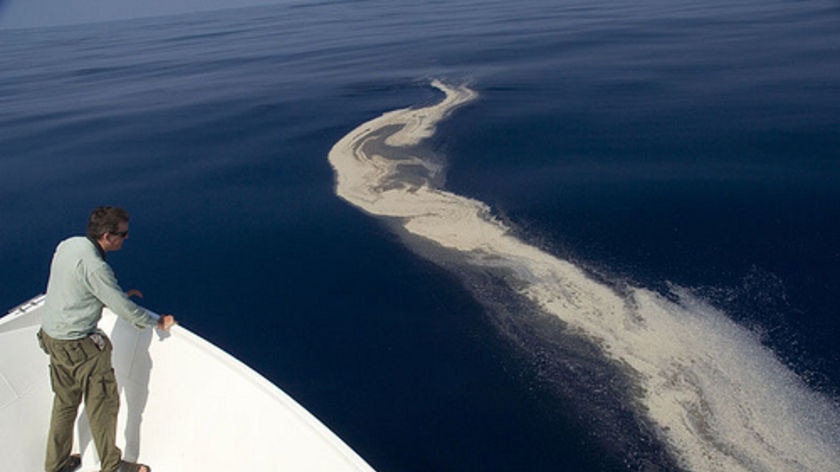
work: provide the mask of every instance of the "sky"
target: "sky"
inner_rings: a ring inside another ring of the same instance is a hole
[[[276,3],[289,0],[0,0],[0,29],[34,28],[60,25],[89,23],[133,18],[168,15],[181,13]]]

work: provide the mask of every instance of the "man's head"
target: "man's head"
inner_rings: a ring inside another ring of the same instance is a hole
[[[103,250],[108,251],[115,251],[120,249],[124,241],[128,236],[128,229],[129,215],[127,211],[121,208],[106,206],[102,206],[93,210],[90,215],[87,227],[87,236],[99,243]]]

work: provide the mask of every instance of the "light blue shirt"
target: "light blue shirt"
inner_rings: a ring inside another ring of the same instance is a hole
[[[154,326],[158,320],[156,316],[131,301],[118,284],[113,271],[103,258],[95,242],[85,237],[78,236],[64,240],[57,247],[52,260],[45,301],[42,328],[51,337],[55,339],[67,340],[84,338],[96,331],[98,322],[102,315],[102,308],[107,307],[116,314],[140,328]]]

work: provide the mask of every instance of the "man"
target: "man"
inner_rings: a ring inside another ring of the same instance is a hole
[[[119,404],[119,396],[111,362],[112,347],[109,339],[97,327],[103,307],[107,307],[119,316],[142,329],[153,326],[166,331],[176,322],[170,314],[157,317],[130,300],[129,295],[143,295],[135,289],[126,294],[119,286],[113,271],[105,260],[106,253],[119,250],[129,235],[129,214],[121,208],[103,206],[92,211],[89,218],[86,237],[72,237],[61,242],[57,247],[52,260],[41,329],[38,334],[41,346],[50,357],[50,375],[54,395],[45,466],[46,472],[70,472],[80,468],[81,460],[78,455],[71,456],[74,426],[79,404],[84,399],[91,432],[101,463],[101,472],[150,472],[150,467],[121,460],[122,453],[116,445],[116,427]]]

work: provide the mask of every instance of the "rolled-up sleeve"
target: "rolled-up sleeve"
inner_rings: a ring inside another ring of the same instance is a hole
[[[120,287],[112,270],[106,263],[89,273],[87,278],[91,292],[107,307],[117,315],[140,328],[155,326],[158,318],[147,310],[132,302]]]

